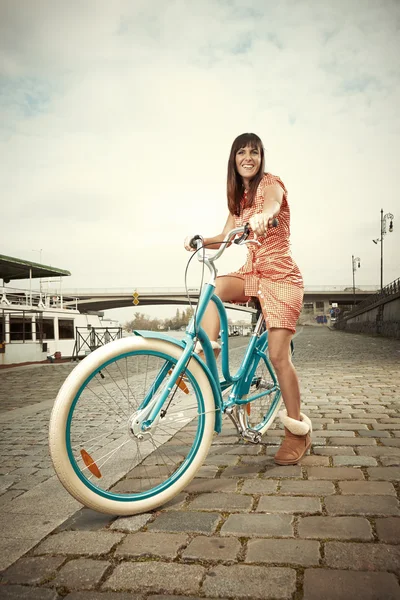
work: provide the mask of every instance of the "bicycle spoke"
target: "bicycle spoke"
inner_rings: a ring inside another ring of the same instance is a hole
[[[167,409],[163,417],[156,418],[149,431],[132,433],[133,418],[139,407],[155,398],[163,389],[169,378],[166,362],[170,362],[173,370],[174,361],[161,356],[134,352],[109,362],[106,367],[100,369],[102,376],[91,381],[76,402],[70,428],[71,447],[77,464],[83,476],[98,489],[110,490],[116,497],[128,494],[145,494],[156,486],[163,485],[175,474],[190,452],[196,442],[199,420],[204,418],[205,411],[200,409],[198,396],[188,373],[185,374],[185,387],[174,386],[164,405]],[[161,380],[165,371],[165,381]]]

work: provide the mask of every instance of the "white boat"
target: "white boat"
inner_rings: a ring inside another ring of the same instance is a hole
[[[85,313],[79,312],[77,298],[62,296],[62,278],[71,274],[67,271],[11,257],[0,255],[0,278],[4,280],[0,292],[0,366],[16,364],[60,360],[67,358],[81,358],[97,347],[122,335],[122,330],[117,321],[103,318],[103,313],[93,311]],[[8,285],[13,280],[29,280],[28,289],[12,287]],[[38,289],[33,289],[34,281],[38,281]]]

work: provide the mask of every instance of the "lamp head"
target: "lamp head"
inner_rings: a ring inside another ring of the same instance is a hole
[[[393,230],[393,220],[390,220],[389,227],[389,232],[392,232]]]
[[[373,243],[377,244],[378,243],[378,239],[373,239],[373,241],[372,239]]]

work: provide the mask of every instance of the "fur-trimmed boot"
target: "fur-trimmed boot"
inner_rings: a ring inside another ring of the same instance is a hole
[[[300,412],[300,421],[287,416],[287,411],[283,410],[278,414],[285,429],[285,437],[277,453],[274,458],[275,462],[280,465],[292,465],[297,464],[306,453],[311,445],[311,440],[312,424],[310,419],[304,414]]]

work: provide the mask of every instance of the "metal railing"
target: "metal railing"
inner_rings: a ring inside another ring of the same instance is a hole
[[[378,291],[377,293],[366,298],[359,303],[349,312],[344,313],[339,315],[338,321],[350,318],[364,312],[366,308],[379,303],[383,300],[400,293],[400,277]]]
[[[89,353],[101,346],[122,337],[122,327],[76,327],[75,330],[76,331],[75,342],[72,358],[72,360],[78,360],[80,352]]]

